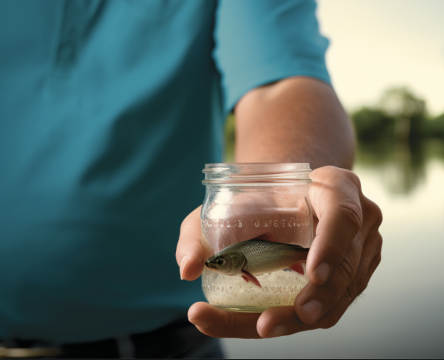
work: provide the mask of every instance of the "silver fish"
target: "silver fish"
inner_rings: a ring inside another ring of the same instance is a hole
[[[262,287],[256,277],[257,276],[289,268],[299,273],[304,274],[301,263],[306,262],[307,256],[309,249],[297,245],[287,244],[277,242],[267,233],[253,239],[236,243],[225,248],[207,260],[205,264],[208,268],[216,272],[224,275],[233,276],[240,275],[246,282],[250,281],[260,287]]]

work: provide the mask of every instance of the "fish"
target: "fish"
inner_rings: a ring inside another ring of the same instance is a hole
[[[276,242],[270,233],[265,233],[253,239],[244,241],[228,246],[213,256],[207,259],[205,266],[211,270],[223,275],[232,276],[240,275],[246,282],[250,281],[257,286],[262,287],[256,276],[286,269],[290,269],[303,275],[304,271],[302,265],[306,261],[309,249],[296,245]]]

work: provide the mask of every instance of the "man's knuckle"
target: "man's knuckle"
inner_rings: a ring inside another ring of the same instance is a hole
[[[368,219],[370,223],[370,225],[379,228],[383,221],[383,215],[381,210],[379,206],[375,203],[367,198],[365,198],[364,202],[363,200],[364,206],[366,219]]]
[[[337,173],[339,170],[339,168],[332,166],[325,166],[315,169],[313,172],[314,175],[318,175],[323,178],[330,177],[330,176],[335,178],[337,177]]]
[[[379,231],[373,230],[368,236],[366,240],[366,243],[369,243],[371,247],[373,253],[376,254],[381,252],[383,244],[383,240],[382,236]]]
[[[373,261],[372,262],[372,266],[370,270],[372,275],[374,272],[377,268],[381,262],[382,258],[381,253],[378,253],[375,257]]]
[[[380,264],[382,260],[382,256],[381,253],[379,253],[376,258],[377,259],[376,261],[377,265],[376,267],[380,265],[378,264]]]
[[[361,191],[361,187],[362,187],[360,179],[355,173],[349,170],[344,170],[345,172],[346,177],[351,181],[358,191]]]
[[[347,289],[351,282],[354,277],[355,271],[352,264],[348,259],[344,259],[340,266],[335,273],[335,276],[328,283],[324,290],[327,292],[327,297],[331,302],[336,303],[343,297],[344,293],[344,289]]]
[[[340,204],[340,209],[343,217],[349,226],[356,232],[361,228],[363,220],[363,215],[362,210],[359,204],[355,204],[357,203],[351,201],[347,201]]]
[[[330,279],[323,287],[322,294],[322,298],[327,306],[328,308],[339,301],[343,294],[343,289],[348,285],[344,279],[344,275],[338,275],[338,271],[336,271],[335,276]]]
[[[354,301],[354,300],[359,294],[359,290],[356,283],[353,282],[349,284],[344,293],[345,300],[350,304]]]
[[[383,220],[383,215],[381,210],[380,207],[375,204],[375,220],[376,224],[378,227],[382,224]]]
[[[383,239],[381,234],[378,232],[376,236],[376,246],[379,252],[382,250],[383,243]]]
[[[353,266],[349,259],[345,258],[344,258],[341,264],[342,276],[344,282],[347,283],[348,283],[353,279],[355,271]]]

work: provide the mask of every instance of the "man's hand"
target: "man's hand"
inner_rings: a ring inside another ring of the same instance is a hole
[[[378,231],[382,218],[379,208],[362,194],[358,177],[350,171],[332,167],[321,167],[329,164],[348,169],[352,165],[355,145],[355,140],[351,123],[332,88],[319,80],[305,77],[292,77],[251,90],[240,99],[235,108],[236,124],[236,162],[299,162],[310,163],[314,170],[311,175],[313,182],[310,187],[309,197],[315,213],[315,237],[308,256],[306,270],[310,281],[297,296],[294,307],[273,307],[260,314],[225,312],[206,303],[195,303],[188,312],[189,320],[205,334],[216,337],[258,338],[280,336],[318,328],[328,328],[336,324],[351,303],[366,287],[381,258],[382,239]],[[200,236],[200,208],[189,215],[183,222],[176,255],[183,279],[194,280],[200,276],[204,265]]]
[[[293,307],[278,307],[270,308],[261,314],[249,314],[223,311],[206,303],[196,303],[189,309],[188,318],[202,333],[215,337],[260,338],[281,336],[319,328],[330,328],[336,324],[353,301],[366,287],[373,273],[381,260],[382,239],[378,229],[382,221],[382,215],[379,207],[363,195],[358,177],[350,171],[332,167],[323,167],[313,171],[311,175],[313,182],[310,186],[309,197],[315,213],[315,237],[308,256],[306,270],[310,281],[297,296]],[[182,278],[186,280],[195,280],[201,275],[204,264],[200,235],[200,207],[185,219],[182,225],[176,256]]]

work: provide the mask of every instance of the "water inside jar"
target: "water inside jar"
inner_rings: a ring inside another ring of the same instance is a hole
[[[208,302],[217,307],[227,310],[243,312],[262,312],[270,307],[281,306],[293,306],[296,296],[308,282],[307,274],[301,275],[291,270],[287,269],[263,275],[257,277],[261,284],[261,288],[250,282],[247,283],[241,276],[225,276],[205,268],[202,274],[202,286],[204,294]]]

